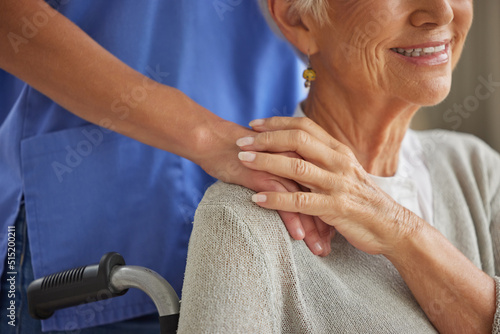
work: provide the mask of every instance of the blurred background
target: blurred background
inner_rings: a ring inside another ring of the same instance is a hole
[[[415,116],[411,127],[419,130],[439,128],[471,133],[481,138],[500,153],[500,19],[500,0],[479,0],[474,2],[475,11],[473,25],[468,38],[463,55],[454,73],[451,94],[438,106],[421,109]]]

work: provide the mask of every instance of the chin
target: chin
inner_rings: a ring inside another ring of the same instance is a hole
[[[410,92],[406,92],[405,100],[414,104],[427,107],[436,105],[442,102],[449,94],[451,87],[451,80],[447,79],[445,80],[436,80],[429,82],[425,85],[420,85],[418,90],[413,90]]]

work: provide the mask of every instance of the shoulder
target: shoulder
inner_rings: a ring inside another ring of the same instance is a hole
[[[471,134],[439,129],[433,129],[435,130],[413,131],[413,132],[419,139],[422,144],[424,149],[428,151],[434,149],[434,150],[449,151],[470,151],[479,149],[483,151],[493,151],[493,149],[481,139]]]
[[[202,200],[199,205],[197,212],[207,210],[211,208],[219,208],[220,210],[231,211],[232,214],[242,217],[261,215],[267,216],[271,215],[274,211],[261,208],[250,200],[255,192],[247,188],[238,185],[225,183],[220,181],[218,181],[207,189]]]
[[[470,191],[474,192],[478,189],[485,199],[495,195],[500,192],[500,155],[486,143],[473,135],[443,130],[415,131],[419,139],[423,149],[426,164],[429,169],[434,184],[441,185],[447,185],[451,182],[459,184],[464,192]]]
[[[268,239],[271,234],[285,235],[286,229],[279,215],[276,211],[262,208],[252,202],[251,197],[255,192],[247,188],[238,185],[230,184],[219,181],[210,187],[206,192],[196,211],[194,224],[196,228],[214,229],[222,226],[226,229],[242,232],[244,230],[252,234],[254,238],[261,239]]]
[[[214,184],[208,188],[201,202],[200,201],[200,206],[209,205],[225,205],[240,204],[244,202],[250,204],[251,202],[251,197],[255,192],[247,188],[238,185],[226,183],[219,181]]]
[[[468,165],[478,167],[482,166],[488,169],[494,168],[497,169],[500,162],[500,155],[482,140],[473,135],[451,131],[443,130],[429,130],[425,131],[414,131],[418,138],[422,146],[423,150],[428,162],[432,163],[459,165]]]

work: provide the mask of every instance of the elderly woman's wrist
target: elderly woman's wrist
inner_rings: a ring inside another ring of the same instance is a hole
[[[409,210],[401,206],[396,216],[394,236],[386,243],[387,247],[382,254],[390,260],[391,262],[401,260],[405,261],[405,258],[413,247],[419,247],[425,237],[427,227],[431,227],[425,221]]]

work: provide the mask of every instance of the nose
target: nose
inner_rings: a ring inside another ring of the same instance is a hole
[[[454,18],[454,12],[450,3],[454,0],[415,0],[415,11],[411,15],[410,20],[412,25],[416,27],[428,27],[430,28],[438,26],[443,26],[448,24],[452,22]]]

